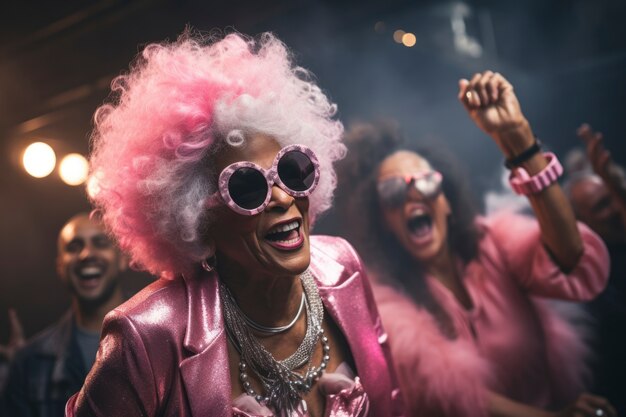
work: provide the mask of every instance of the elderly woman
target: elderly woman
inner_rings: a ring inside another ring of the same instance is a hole
[[[330,416],[400,415],[401,405],[372,294],[355,252],[343,239],[308,235],[314,219],[330,206],[335,180],[332,163],[344,155],[341,123],[333,118],[337,108],[317,87],[306,70],[294,66],[284,45],[269,33],[255,40],[234,33],[221,39],[205,40],[186,35],[173,44],[148,45],[129,73],[113,81],[118,99],[96,111],[92,158],[94,202],[124,249],[129,250],[136,265],[162,277],[106,317],[97,360],[80,392],[67,403],[67,416]]]
[[[571,208],[556,181],[562,171],[555,154],[542,153],[510,84],[503,76],[489,71],[461,81],[459,97],[474,122],[492,137],[503,153],[511,172],[510,180],[515,191],[528,197],[537,220],[507,213],[488,218],[477,217],[454,163],[434,153],[401,146],[392,131],[363,125],[348,134],[349,156],[340,170],[341,196],[352,190],[352,201],[340,201],[357,245],[381,282],[375,292],[403,391],[412,415],[420,412],[432,416],[598,416],[615,414],[607,400],[587,394],[577,397],[583,390],[585,345],[577,331],[537,297],[580,301],[592,299],[606,286],[608,261],[606,249],[596,235],[583,225],[576,223]],[[362,216],[352,215],[358,207]]]

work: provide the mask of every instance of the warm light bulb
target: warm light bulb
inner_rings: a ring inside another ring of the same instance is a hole
[[[407,47],[413,47],[416,43],[416,36],[412,33],[406,33],[402,36],[401,40],[403,44]]]
[[[88,163],[85,157],[76,153],[65,155],[60,164],[59,173],[62,180],[67,184],[73,186],[79,185],[86,181],[88,174],[88,170],[89,168]]]
[[[54,151],[48,144],[41,142],[35,142],[28,146],[24,152],[22,160],[24,168],[27,173],[36,178],[42,178],[47,176],[54,170],[56,163],[56,156]]]

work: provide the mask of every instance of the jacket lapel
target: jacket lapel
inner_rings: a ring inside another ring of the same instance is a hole
[[[232,416],[230,378],[226,336],[224,328],[222,312],[218,289],[218,278],[216,273],[212,272],[185,279],[187,289],[188,307],[187,330],[184,342],[184,347],[193,354],[181,362],[179,366],[192,416]]]
[[[373,415],[389,411],[390,399],[381,397],[373,398],[378,394],[391,392],[391,382],[388,377],[389,373],[387,361],[380,344],[387,340],[379,318],[372,324],[372,313],[370,304],[374,300],[368,300],[367,295],[369,288],[365,288],[365,278],[358,269],[351,275],[346,272],[344,266],[334,261],[331,257],[313,256],[311,265],[311,269],[315,277],[323,277],[323,282],[318,282],[319,291],[323,301],[326,311],[342,332],[348,344],[357,369],[356,373],[359,377],[364,388],[376,403],[373,410]]]
[[[319,290],[326,309],[343,334],[350,348],[356,367],[356,372],[367,391],[379,376],[380,365],[386,370],[386,363],[382,353],[375,327],[371,322],[371,316],[363,295],[363,289],[357,272],[339,286],[333,287],[320,287]]]

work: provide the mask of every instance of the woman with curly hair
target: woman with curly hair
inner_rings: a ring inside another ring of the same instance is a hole
[[[506,213],[488,219],[477,216],[457,165],[439,152],[403,145],[392,128],[360,125],[347,134],[348,158],[340,164],[339,206],[345,215],[349,235],[379,281],[374,290],[401,384],[411,415],[450,416],[588,416],[615,415],[608,401],[585,393],[576,399],[583,390],[585,347],[578,332],[535,297],[582,301],[595,297],[606,285],[608,266],[607,250],[595,234],[575,221],[572,210],[556,181],[562,171],[555,154],[542,153],[509,82],[500,75],[489,71],[460,82],[459,97],[473,121],[495,141],[508,161],[513,189],[529,198],[537,220]],[[543,411],[560,408],[560,412]]]
[[[67,416],[331,416],[400,415],[402,406],[370,288],[354,250],[340,238],[308,235],[316,218],[329,207],[336,182],[332,164],[345,154],[342,124],[334,118],[336,109],[304,69],[294,65],[285,46],[270,33],[256,40],[234,33],[219,39],[205,39],[186,34],[175,43],[148,45],[128,73],[112,83],[117,98],[96,112],[91,160],[93,201],[122,247],[130,253],[135,265],[162,277],[106,316],[97,360],[80,392],[68,401]]]

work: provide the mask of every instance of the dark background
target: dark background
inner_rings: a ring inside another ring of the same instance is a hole
[[[56,172],[44,179],[30,178],[20,166],[20,154],[28,143],[41,139],[54,146],[58,158],[69,152],[87,153],[92,111],[107,97],[110,80],[122,71],[144,44],[165,39],[174,40],[187,24],[206,32],[217,28],[253,34],[272,30],[293,49],[298,63],[316,73],[319,83],[339,106],[341,119],[346,123],[383,117],[397,119],[409,137],[443,144],[452,150],[467,166],[477,196],[497,185],[501,157],[496,148],[470,121],[456,100],[457,79],[490,68],[501,72],[514,84],[525,112],[538,136],[559,154],[578,144],[574,129],[585,120],[604,132],[608,146],[620,163],[626,159],[622,128],[626,96],[626,2],[620,0],[486,1],[447,2],[443,1],[322,1],[239,0],[221,1],[66,0],[62,1],[15,1],[3,5],[0,14],[0,283],[0,343],[6,340],[8,329],[6,309],[15,306],[29,336],[58,318],[68,305],[69,298],[54,274],[56,234],[65,220],[78,211],[89,210],[83,188],[63,185]],[[393,42],[392,34],[397,28],[417,34],[417,44],[412,49]],[[145,285],[150,278],[140,273],[128,273],[127,284],[131,291]],[[318,225],[317,232],[333,233],[332,211]]]

